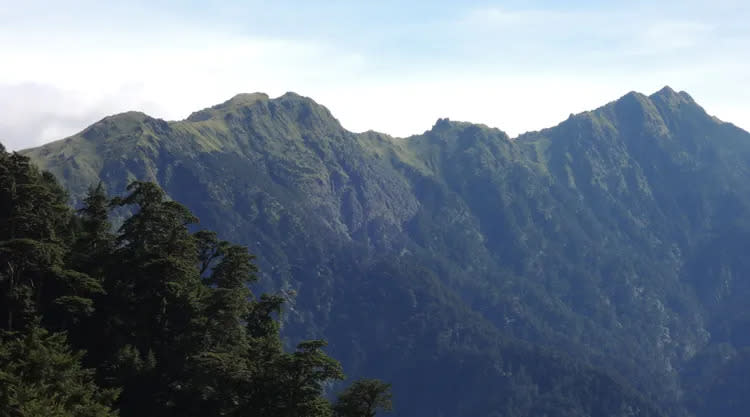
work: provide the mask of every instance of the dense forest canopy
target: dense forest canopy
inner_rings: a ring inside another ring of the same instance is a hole
[[[146,370],[159,352],[183,340],[175,329],[209,328],[230,319],[233,312],[203,302],[200,281],[232,306],[242,288],[218,292],[219,285],[236,285],[238,279],[219,271],[218,264],[186,261],[187,240],[162,242],[151,235],[138,243],[127,235],[160,234],[129,214],[143,212],[172,225],[192,222],[192,212],[221,237],[247,246],[256,256],[258,280],[250,288],[285,300],[277,331],[279,345],[291,352],[304,340],[328,340],[327,350],[352,377],[375,377],[392,384],[395,416],[698,416],[744,416],[750,392],[742,380],[748,363],[750,266],[745,254],[750,232],[750,134],[705,112],[688,94],[665,88],[648,96],[634,92],[594,110],[572,115],[557,126],[511,138],[499,129],[441,118],[425,133],[402,139],[374,132],[355,133],[345,130],[326,108],[293,92],[273,99],[263,94],[243,94],[172,123],[135,112],[109,116],[69,138],[21,153],[63,183],[76,207],[83,206],[90,187],[100,182],[118,198],[110,221],[123,227],[108,240],[116,259],[134,260],[115,269],[119,297],[141,297],[149,309],[130,311],[125,319],[103,324],[129,333],[120,343],[134,347],[123,355]],[[108,284],[80,278],[76,295],[54,302],[56,320],[86,323],[90,302],[111,293]],[[188,227],[200,259],[210,259],[219,238]],[[90,261],[92,272],[63,262],[60,271],[82,272],[88,277],[105,276],[106,263]],[[199,366],[190,359],[172,363],[157,360],[155,369]],[[145,210],[157,193],[143,184],[156,183],[169,198]],[[153,275],[177,281],[164,287],[132,277]],[[196,309],[207,312],[210,323],[183,322]],[[142,328],[155,339],[148,343],[130,333]],[[165,312],[156,300],[174,298]],[[344,389],[334,379],[328,394]],[[174,256],[155,256],[156,247]],[[188,213],[168,201],[185,203]],[[13,323],[29,319],[18,312]]]
[[[376,408],[390,408],[389,386],[377,380],[358,381],[344,393],[334,408],[323,393],[327,383],[345,378],[340,364],[324,353],[324,340],[303,341],[293,352],[284,351],[279,335],[278,315],[283,305],[281,296],[266,294],[255,296],[247,286],[257,280],[256,269],[246,248],[220,239],[215,233],[207,230],[192,231],[198,219],[182,205],[168,199],[155,183],[131,182],[126,197],[110,199],[100,184],[90,189],[81,208],[75,212],[67,206],[68,197],[51,174],[38,171],[26,157],[0,149],[0,326],[0,416],[19,417],[70,416],[80,417],[131,416],[373,416]],[[110,223],[109,212],[119,206],[132,212],[115,233]]]

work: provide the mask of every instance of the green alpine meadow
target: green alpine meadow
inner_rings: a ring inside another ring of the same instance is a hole
[[[179,121],[164,121],[136,111],[108,116],[75,135],[34,149],[0,154],[0,416],[142,417],[161,416],[370,417],[389,414],[395,417],[674,417],[745,416],[750,404],[750,257],[750,133],[710,115],[686,93],[666,87],[650,95],[632,92],[597,109],[572,115],[556,126],[511,137],[496,128],[442,118],[423,133],[401,139],[373,131],[354,133],[345,129],[326,107],[292,92],[273,99],[262,93],[242,94]]]

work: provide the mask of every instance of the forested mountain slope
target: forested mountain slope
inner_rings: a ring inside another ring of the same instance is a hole
[[[262,94],[241,95],[177,122],[165,122],[137,112],[108,117],[75,136],[23,153],[58,177],[76,199],[100,179],[111,193],[121,193],[132,179],[158,182],[170,197],[187,205],[200,218],[201,226],[217,230],[222,237],[250,246],[271,289],[282,291],[287,299],[283,333],[290,342],[312,337],[327,337],[331,351],[351,374],[377,376],[393,383],[398,415],[542,415],[537,406],[557,411],[549,415],[602,415],[597,398],[613,396],[606,413],[650,415],[648,401],[674,415],[693,413],[710,416],[720,402],[717,385],[749,344],[750,313],[744,305],[750,289],[744,250],[750,237],[750,134],[708,115],[689,95],[666,88],[648,97],[634,92],[593,111],[572,116],[557,126],[511,139],[499,129],[442,119],[423,134],[401,139],[373,132],[357,134],[345,130],[325,108],[292,92],[273,100]],[[616,379],[640,392],[625,395]],[[509,406],[515,414],[501,414]]]

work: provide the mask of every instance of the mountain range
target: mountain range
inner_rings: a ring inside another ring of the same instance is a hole
[[[572,115],[557,126],[511,138],[499,129],[440,118],[429,131],[403,139],[376,132],[355,133],[345,130],[325,107],[292,92],[271,100],[265,93],[244,94],[171,123],[135,111],[107,117],[69,138],[22,152],[41,168],[55,174],[77,205],[91,186],[101,182],[111,194],[121,194],[131,180],[155,181],[174,199],[190,208],[203,226],[250,248],[262,273],[261,290],[280,292],[286,299],[282,332],[290,345],[304,339],[323,337],[348,374],[378,377],[393,383],[395,415],[402,416],[637,416],[740,416],[748,407],[750,356],[750,265],[745,250],[750,240],[750,134],[710,115],[687,94],[667,87],[649,96],[632,92],[595,110]]]

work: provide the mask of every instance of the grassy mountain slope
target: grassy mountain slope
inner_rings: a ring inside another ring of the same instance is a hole
[[[222,104],[194,113],[184,121],[166,122],[135,112],[108,117],[70,138],[25,152],[39,165],[57,175],[76,198],[100,178],[111,192],[121,192],[131,179],[153,180],[196,213],[203,224],[229,239],[249,245],[272,282],[287,295],[286,335],[291,339],[321,335],[331,340],[331,349],[352,374],[363,372],[393,380],[395,393],[407,397],[404,415],[479,415],[517,403],[516,415],[540,414],[531,404],[566,400],[572,415],[592,415],[592,399],[563,388],[602,386],[587,366],[601,368],[651,397],[648,401],[629,393],[613,407],[648,409],[650,400],[674,414],[684,412],[686,394],[704,387],[684,374],[718,344],[739,350],[749,342],[743,333],[749,322],[742,303],[748,293],[747,265],[742,256],[750,211],[750,134],[711,117],[686,94],[666,88],[648,97],[634,92],[593,111],[575,115],[555,127],[512,139],[495,128],[441,119],[425,134],[399,140],[373,132],[356,134],[344,130],[325,108],[292,92],[273,100],[262,94],[239,95]],[[461,400],[437,400],[430,414],[416,398],[442,398],[458,389]],[[550,347],[574,359],[570,361],[528,347],[524,342]],[[507,386],[500,401],[484,390]],[[612,391],[623,395],[622,385],[612,381]],[[416,395],[412,387],[434,381]],[[537,371],[518,370],[539,363]]]

